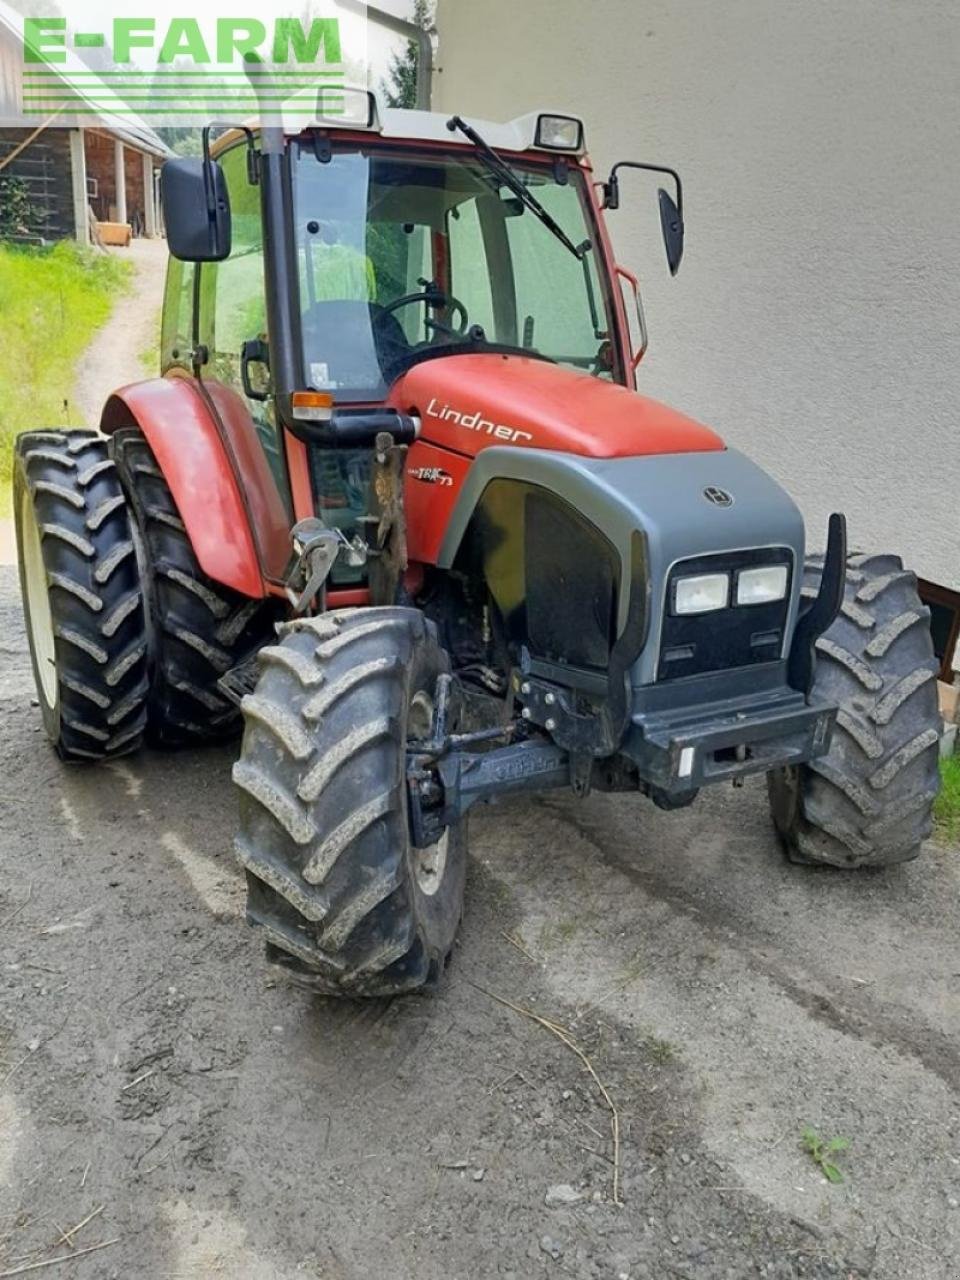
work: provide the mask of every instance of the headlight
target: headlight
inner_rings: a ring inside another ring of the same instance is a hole
[[[730,580],[727,573],[712,574],[683,577],[676,580],[674,599],[674,614],[687,615],[704,613],[725,608],[728,604]]]
[[[773,602],[782,599],[786,594],[788,574],[787,565],[780,564],[755,568],[741,571],[737,577],[736,600],[737,605],[749,605]]]
[[[553,115],[539,115],[535,136],[535,146],[552,150],[577,151],[582,147],[583,127],[580,119]]]

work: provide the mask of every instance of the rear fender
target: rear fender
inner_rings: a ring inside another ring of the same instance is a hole
[[[214,417],[203,396],[188,378],[168,377],[122,387],[108,398],[101,416],[100,429],[107,436],[124,427],[139,427],[147,440],[170,489],[201,568],[211,579],[254,599],[268,594],[258,557],[257,548],[234,469]]]

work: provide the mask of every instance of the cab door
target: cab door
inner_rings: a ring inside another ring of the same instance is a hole
[[[232,249],[229,257],[221,262],[199,264],[195,299],[199,343],[206,357],[200,368],[200,384],[218,423],[237,475],[265,577],[277,583],[284,579],[291,554],[289,531],[292,523],[290,488],[277,421],[274,397],[266,362],[248,367],[248,386],[243,386],[242,361],[244,343],[260,341],[266,351],[267,335],[260,191],[248,182],[245,143],[233,146],[219,157],[229,193],[232,215]]]

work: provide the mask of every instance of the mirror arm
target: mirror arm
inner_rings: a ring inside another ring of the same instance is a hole
[[[605,202],[604,209],[617,209],[619,205],[619,181],[617,177],[617,170],[621,168],[630,168],[665,174],[672,178],[675,184],[676,192],[676,205],[678,214],[683,218],[683,196],[681,179],[677,171],[670,167],[631,161],[622,161],[614,164],[607,181],[603,186]]]
[[[208,211],[213,213],[213,196],[212,161],[210,153],[210,133],[212,129],[236,129],[244,133],[247,146],[247,176],[250,185],[258,185],[260,178],[259,154],[255,148],[255,139],[253,131],[248,126],[227,122],[212,122],[202,128],[202,145],[205,179],[207,183]]]

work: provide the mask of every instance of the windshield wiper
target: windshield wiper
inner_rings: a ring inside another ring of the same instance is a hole
[[[490,172],[500,180],[554,235],[578,260],[583,260],[591,245],[588,239],[577,247],[552,216],[502,158],[486,142],[479,134],[460,117],[455,115],[447,121],[447,128],[451,131],[461,131],[476,148],[479,156]]]

